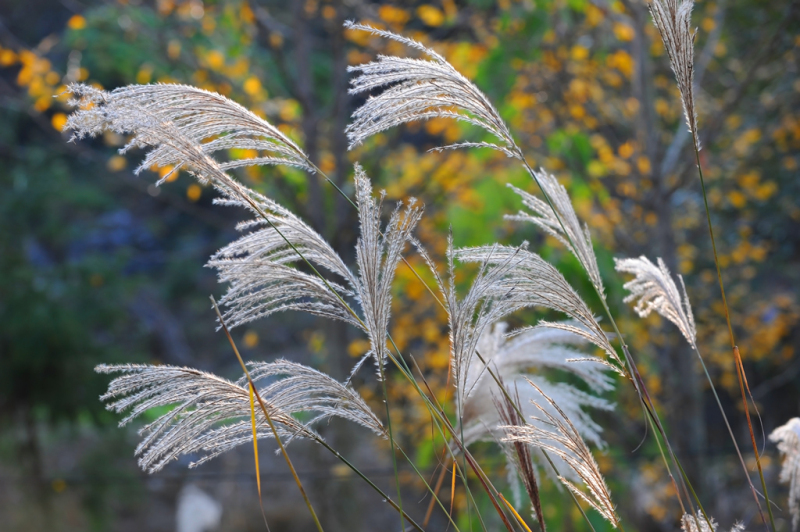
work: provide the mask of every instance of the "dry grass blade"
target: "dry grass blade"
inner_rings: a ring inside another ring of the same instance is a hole
[[[653,311],[675,324],[692,347],[696,350],[696,328],[691,307],[682,277],[678,276],[681,283],[682,293],[678,289],[662,259],[658,258],[658,265],[654,264],[644,256],[637,258],[615,259],[616,271],[635,274],[634,279],[624,284],[624,288],[631,293],[624,299],[625,303],[636,301],[634,309],[640,317],[646,317]]]
[[[573,483],[561,475],[559,479],[568,489],[595,509],[616,528],[620,523],[604,479],[588,447],[571,421],[555,402],[550,398],[534,383],[529,380],[530,385],[534,387],[558,414],[554,415],[547,409],[534,402],[534,404],[545,418],[533,420],[538,423],[521,426],[510,425],[502,427],[508,434],[504,441],[515,442],[517,441],[543,450],[562,459],[582,482],[588,493],[581,490]]]
[[[789,500],[789,509],[792,516],[792,524],[793,530],[797,530],[800,519],[800,418],[794,417],[785,424],[775,429],[769,436],[770,440],[777,443],[778,449],[783,455],[784,459],[780,475],[780,481],[790,485]]]
[[[545,532],[546,528],[542,511],[541,502],[536,474],[529,447],[525,443],[514,441],[509,445],[504,443],[503,448],[509,465],[522,481],[536,517],[539,523],[541,531]],[[502,394],[500,399],[492,398],[501,422],[507,426],[523,426],[525,422],[517,411],[509,395]],[[515,398],[517,406],[521,404],[518,392]],[[510,435],[506,431],[506,436]]]
[[[270,531],[264,508],[261,486],[260,470],[258,448],[257,421],[255,409],[255,405],[254,386],[248,382],[249,395],[250,401],[250,409],[254,455],[254,465],[257,483],[257,489],[260,508],[267,532],[271,532]]]
[[[249,385],[245,379],[235,383],[212,374],[193,369],[170,366],[130,365],[100,365],[95,370],[102,373],[122,373],[109,384],[108,392],[100,398],[108,403],[107,408],[119,413],[128,412],[119,425],[125,425],[148,410],[156,407],[175,406],[170,411],[143,427],[139,432],[144,436],[136,451],[141,468],[154,473],[182,455],[201,453],[201,457],[189,466],[194,467],[252,439],[249,398]],[[260,390],[259,394],[270,409],[270,415],[281,438],[305,437],[315,440],[319,437],[308,424],[300,422],[291,415],[306,411],[315,414],[312,423],[335,415],[351,420],[383,436],[384,430],[380,422],[355,392],[323,374],[301,365],[285,361],[251,365],[254,380],[284,376]],[[259,428],[257,435],[258,439],[274,437],[272,431]],[[263,413],[257,411],[258,427],[267,426]]]
[[[582,225],[578,219],[566,189],[560,184],[555,176],[547,173],[543,168],[538,172],[534,172],[536,181],[550,200],[550,204],[512,185],[507,185],[522,198],[523,203],[533,214],[521,211],[516,215],[506,215],[506,219],[533,223],[558,240],[574,254],[589,276],[600,297],[605,297],[604,289],[592,243],[588,225]]]
[[[380,55],[376,61],[347,68],[360,74],[352,82],[351,94],[360,94],[380,88],[388,87],[376,96],[371,96],[362,107],[353,113],[353,121],[346,129],[351,149],[361,144],[370,136],[404,123],[440,117],[452,118],[470,123],[488,132],[498,140],[499,144],[485,142],[457,144],[445,147],[450,148],[481,146],[498,150],[510,157],[521,158],[521,154],[504,122],[487,97],[471,82],[461,74],[440,55],[417,41],[367,25],[348,22],[344,25],[348,30],[361,30],[402,43],[423,52],[430,59],[414,59]]]
[[[694,0],[653,0],[650,4],[650,9],[654,22],[660,33],[670,60],[671,67],[675,75],[680,92],[686,121],[695,143],[696,150],[700,151],[693,85],[694,68],[693,53],[693,43],[695,35],[691,28],[691,16]]]

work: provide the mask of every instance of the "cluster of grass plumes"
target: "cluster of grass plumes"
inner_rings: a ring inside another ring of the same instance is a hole
[[[204,453],[199,464],[233,447],[263,438],[274,438],[289,459],[281,442],[303,437],[321,445],[340,458],[399,512],[401,523],[423,530],[403,509],[396,466],[398,501],[392,501],[373,482],[319,436],[313,425],[331,417],[344,418],[389,441],[409,463],[457,531],[436,488],[431,487],[393,436],[386,373],[389,364],[414,387],[453,463],[453,487],[460,476],[471,508],[478,510],[467,473],[473,473],[508,532],[527,525],[517,509],[508,503],[472,454],[469,446],[480,440],[496,441],[521,479],[540,527],[545,529],[537,470],[561,481],[582,513],[582,501],[617,528],[624,524],[587,442],[603,448],[602,428],[592,417],[592,411],[614,408],[601,394],[614,389],[614,375],[633,385],[660,447],[662,440],[669,451],[662,454],[671,478],[684,513],[684,531],[716,530],[716,523],[705,513],[677,457],[608,305],[588,226],[579,220],[566,189],[546,170],[533,171],[504,121],[486,96],[436,52],[411,39],[365,25],[347,23],[347,27],[395,40],[425,54],[428,60],[385,56],[354,68],[353,94],[375,92],[355,113],[346,133],[353,148],[377,133],[400,124],[433,118],[454,118],[480,127],[497,142],[464,142],[440,148],[491,147],[520,162],[540,189],[541,197],[515,187],[527,210],[507,218],[536,225],[573,253],[598,296],[613,330],[606,331],[593,311],[558,269],[523,244],[454,249],[450,238],[444,275],[412,234],[424,211],[413,199],[395,208],[385,225],[381,222],[383,194],[376,196],[362,167],[354,166],[355,202],[361,226],[353,270],[321,235],[287,208],[241,184],[228,171],[247,165],[287,165],[320,172],[300,147],[277,128],[223,96],[180,85],[132,86],[108,92],[80,84],[69,87],[79,108],[66,123],[78,138],[111,130],[131,137],[124,150],[137,147],[150,149],[137,171],[156,165],[183,169],[220,191],[218,203],[246,208],[255,218],[238,227],[247,234],[213,254],[209,263],[228,287],[218,321],[225,330],[284,311],[302,312],[348,323],[367,337],[370,347],[353,367],[351,377],[367,360],[374,360],[386,403],[385,419],[371,411],[355,389],[316,370],[287,361],[242,365],[246,376],[237,383],[189,368],[162,366],[100,366],[97,371],[118,373],[104,398],[112,411],[130,411],[123,425],[154,406],[179,405],[142,429],[144,439],[137,450],[142,467],[153,472],[180,455]],[[413,248],[421,254],[438,286],[430,289],[447,313],[450,331],[450,376],[454,389],[452,410],[440,404],[425,380],[417,380],[389,333],[393,280],[404,253]],[[644,258],[617,260],[617,270],[636,276],[625,285],[640,317],[654,311],[674,323],[699,356],[692,308],[682,280],[679,290],[666,267]],[[677,76],[690,129],[697,132],[692,83],[691,1],[658,1],[651,7]],[[788,429],[773,434],[787,457],[784,478],[791,482],[793,510],[797,514],[797,440]],[[509,332],[504,318],[530,306],[562,313],[567,321],[545,321]],[[459,295],[454,281],[458,265],[475,262],[479,268],[466,294]],[[223,160],[214,157],[236,147],[263,153],[250,159]],[[553,381],[543,370],[550,368],[566,371],[586,386]],[[301,422],[294,414],[310,411],[312,418]],[[301,482],[295,477],[313,515]]]

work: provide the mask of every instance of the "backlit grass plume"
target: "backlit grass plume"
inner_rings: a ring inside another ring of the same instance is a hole
[[[591,356],[579,349],[589,344],[585,338],[565,330],[546,328],[530,328],[506,334],[507,324],[500,321],[484,332],[473,355],[466,379],[463,417],[465,442],[469,444],[480,439],[498,439],[497,427],[501,420],[500,411],[494,406],[492,398],[503,395],[489,369],[511,389],[524,397],[518,404],[525,415],[535,414],[531,401],[541,402],[541,398],[535,389],[527,385],[527,379],[531,379],[552,398],[556,401],[572,420],[583,437],[602,447],[604,443],[600,435],[602,430],[585,409],[611,410],[614,406],[604,399],[583,391],[570,384],[552,381],[543,376],[546,369],[557,369],[571,373],[580,378],[596,393],[613,390],[612,381],[605,372],[606,367],[599,358]]]
[[[675,324],[692,347],[696,350],[696,328],[691,307],[682,277],[678,276],[681,283],[682,293],[678,289],[671,277],[670,272],[661,258],[657,259],[658,265],[652,263],[648,258],[642,256],[638,258],[615,259],[616,270],[621,272],[634,274],[636,278],[624,284],[624,288],[630,292],[623,302],[636,302],[634,309],[640,317],[646,317],[653,311]]]
[[[391,284],[402,252],[422,214],[422,210],[412,200],[404,211],[398,205],[382,233],[380,219],[381,201],[373,199],[370,181],[359,165],[355,166],[356,199],[359,210],[361,234],[356,247],[358,275],[353,274],[340,257],[323,238],[298,217],[263,196],[258,195],[259,201],[274,213],[268,225],[261,217],[240,225],[241,230],[259,228],[217,251],[207,265],[218,270],[220,283],[228,283],[229,289],[221,301],[228,309],[223,318],[232,327],[284,310],[297,310],[343,321],[368,333],[372,348],[361,361],[373,355],[378,363],[383,363],[391,302]],[[290,265],[302,259],[320,267],[315,274],[303,272]],[[364,317],[356,314],[346,299],[353,297],[360,303]],[[335,274],[346,286],[316,274],[323,269]],[[230,200],[223,203],[238,203]]]
[[[586,339],[603,350],[607,356],[607,360],[601,359],[604,364],[618,372],[622,373],[623,364],[597,320],[586,304],[557,269],[538,255],[525,249],[495,245],[460,249],[455,252],[455,257],[462,262],[475,262],[490,265],[509,264],[509,268],[498,282],[493,282],[486,290],[488,297],[504,298],[507,306],[519,308],[538,306],[564,313],[577,323],[540,321],[538,325],[571,332]]]
[[[177,84],[132,85],[106,92],[86,84],[72,84],[66,90],[78,99],[74,103],[80,105],[80,110],[69,117],[64,129],[73,130],[78,138],[88,135],[95,136],[108,129],[124,135],[135,134],[123,151],[133,148],[153,148],[138,167],[137,172],[152,166],[195,169],[203,165],[197,155],[223,154],[230,149],[255,150],[263,153],[260,157],[232,160],[221,160],[217,163],[221,171],[248,165],[290,165],[313,171],[303,150],[278,129],[242,106],[219,94],[190,86]],[[200,172],[200,179],[211,179],[215,177]]]
[[[511,157],[521,159],[522,155],[505,123],[487,97],[471,82],[435,51],[412,39],[367,25],[348,22],[344,26],[350,30],[359,30],[397,41],[424,53],[430,59],[417,59],[380,55],[376,61],[347,68],[360,74],[351,81],[350,94],[363,94],[379,88],[385,89],[380,94],[371,96],[352,116],[353,120],[346,130],[351,149],[361,144],[370,136],[404,123],[440,117],[452,118],[473,124],[493,135],[501,143],[471,142],[454,144],[440,149],[467,147],[489,147],[500,151]]]
[[[695,34],[691,27],[691,16],[694,0],[653,0],[649,5],[653,20],[660,33],[670,60],[671,67],[675,75],[680,93],[686,121],[694,140],[696,149],[700,150],[693,84],[694,70],[693,45]]]
[[[800,418],[794,417],[785,424],[773,430],[769,437],[771,441],[776,442],[779,450],[784,458],[779,481],[790,484],[789,498],[789,509],[792,516],[792,528],[797,530],[800,519]]]
[[[140,467],[154,473],[182,455],[195,454],[202,456],[189,466],[194,467],[244,443],[252,442],[249,386],[245,378],[233,382],[209,373],[190,368],[161,365],[128,365],[100,365],[95,370],[101,373],[122,374],[112,380],[107,391],[101,398],[110,410],[128,415],[119,423],[122,427],[152,408],[172,406],[169,411],[139,430],[143,438],[136,450]],[[350,420],[385,438],[385,432],[380,421],[356,392],[324,374],[308,367],[283,360],[270,363],[251,363],[250,369],[254,382],[268,381],[259,391],[281,438],[291,439],[297,437],[320,440],[310,425],[334,416]],[[258,438],[274,438],[261,411],[257,410]],[[304,424],[292,415],[302,412],[312,413],[312,419]]]
[[[708,519],[698,510],[696,515],[686,514],[683,515],[681,521],[681,528],[683,532],[717,532],[718,526],[717,522],[712,518]],[[744,532],[745,528],[743,523],[736,523],[731,527],[730,532]]]
[[[571,492],[594,508],[616,528],[619,522],[608,488],[596,462],[580,434],[567,415],[552,398],[548,397],[542,389],[529,379],[529,384],[546,400],[547,407],[541,406],[539,402],[534,401],[534,405],[543,417],[533,419],[534,423],[521,426],[515,425],[502,427],[508,434],[503,440],[511,442],[520,442],[545,451],[560,458],[581,482],[587,491],[580,489],[562,474],[558,478]],[[555,410],[554,415],[550,410]]]
[[[535,174],[537,181],[551,201],[552,205],[512,185],[507,185],[520,196],[524,204],[533,214],[521,210],[517,215],[505,215],[506,219],[533,223],[558,240],[574,254],[589,276],[599,295],[605,297],[604,289],[592,243],[588,225],[582,225],[578,219],[566,189],[558,181],[554,175],[547,173],[543,168]]]

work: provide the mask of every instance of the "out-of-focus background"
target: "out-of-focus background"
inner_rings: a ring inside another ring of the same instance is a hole
[[[742,449],[750,446],[714,270],[692,148],[667,58],[642,0],[484,0],[381,3],[358,0],[230,1],[176,0],[3,0],[0,10],[0,531],[175,530],[181,514],[183,530],[263,530],[249,445],[191,471],[184,459],[151,476],[139,471],[134,456],[138,425],[120,429],[98,399],[110,378],[92,372],[99,363],[138,362],[186,365],[238,378],[237,362],[216,326],[207,296],[225,292],[204,263],[214,251],[234,238],[242,212],[211,205],[214,194],[182,172],[158,188],[153,185],[165,168],[134,173],[142,152],[116,153],[127,139],[112,134],[74,143],[61,131],[70,109],[61,93],[70,81],[112,88],[134,83],[187,83],[227,95],[274,123],[303,145],[315,163],[351,194],[352,163],[358,160],[391,201],[417,196],[427,207],[418,235],[436,258],[442,259],[450,226],[457,245],[530,242],[533,249],[555,263],[587,298],[590,288],[573,259],[554,240],[502,218],[521,207],[506,182],[535,193],[535,186],[514,161],[487,150],[429,153],[428,148],[476,136],[470,127],[439,119],[391,131],[348,153],[343,130],[360,99],[349,96],[347,66],[365,62],[379,53],[414,55],[401,45],[343,29],[342,22],[353,18],[412,36],[435,48],[491,97],[533,164],[554,172],[567,187],[580,217],[589,224],[614,310],[666,419],[673,443],[709,512],[727,527],[737,518],[756,529],[759,521],[722,421],[695,360],[675,329],[656,318],[640,320],[623,303],[622,279],[613,271],[613,257],[648,255],[684,275],[698,323],[699,341]],[[709,199],[735,328],[751,388],[767,433],[800,412],[800,201],[800,7],[797,2],[705,0],[695,6],[697,100]],[[615,411],[599,418],[608,447],[595,453],[623,518],[638,530],[675,530],[679,512],[656,448],[646,433],[640,408],[627,385],[620,382]],[[245,358],[263,361],[285,356],[345,377],[366,341],[343,326],[287,313],[234,331]],[[290,449],[327,530],[387,530],[397,527],[396,514],[318,448],[298,442]],[[236,177],[301,214],[350,261],[358,224],[353,209],[319,178],[285,168],[245,168]],[[415,357],[436,389],[446,387],[448,344],[446,320],[424,288],[402,267],[398,272],[391,334],[404,352]],[[261,453],[265,508],[273,530],[309,530],[312,524],[285,465],[266,442]],[[390,394],[401,441],[414,450],[419,469],[432,476],[437,463],[428,421],[407,383],[390,375]],[[394,482],[388,448],[365,433],[333,420],[320,431],[388,491]],[[587,529],[564,493],[544,480],[545,517],[555,531]],[[763,463],[772,498],[785,507],[787,489],[778,484],[778,455],[767,441]],[[405,498],[413,516],[425,513],[424,489],[401,467]],[[502,487],[505,467],[498,450],[489,445],[475,450]],[[355,383],[376,406],[379,387],[368,370]],[[445,528],[445,517],[434,513],[432,527]],[[536,314],[522,314],[516,324],[533,323]]]

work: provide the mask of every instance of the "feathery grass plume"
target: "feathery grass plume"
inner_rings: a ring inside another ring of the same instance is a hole
[[[500,427],[509,434],[503,440],[510,442],[520,442],[543,450],[562,459],[586,487],[587,492],[582,491],[572,482],[562,475],[557,477],[568,489],[595,509],[616,528],[619,522],[608,488],[596,462],[582,437],[567,415],[554,400],[532,381],[528,380],[529,384],[536,389],[549,405],[547,409],[534,400],[534,405],[545,418],[533,418],[534,423],[521,426],[511,425]],[[555,415],[550,412],[555,409]]]
[[[249,399],[249,386],[245,377],[235,383],[212,374],[189,368],[159,365],[97,365],[96,372],[122,374],[111,381],[101,400],[108,402],[107,409],[120,413],[127,412],[127,416],[119,424],[123,426],[153,407],[175,406],[139,431],[143,437],[135,452],[141,467],[151,473],[160,470],[168,463],[185,454],[202,453],[201,458],[189,465],[194,467],[235,447],[252,441],[251,413]],[[313,431],[311,424],[337,415],[359,424],[384,438],[385,432],[379,420],[356,392],[322,373],[299,364],[280,360],[272,363],[250,363],[254,381],[284,376],[259,390],[282,439],[299,437],[319,440],[320,436]],[[258,438],[273,438],[273,432],[267,428],[263,412],[257,410]],[[315,415],[311,421],[302,424],[292,414],[309,411]]]
[[[224,201],[243,206],[270,223],[272,215],[286,215],[288,211],[243,185],[226,173],[226,169],[247,164],[286,164],[314,171],[308,164],[308,158],[297,145],[273,126],[236,103],[220,95],[185,85],[135,85],[119,88],[109,92],[85,84],[71,84],[66,91],[75,97],[69,102],[78,109],[70,115],[64,129],[74,131],[73,139],[97,135],[107,129],[123,135],[132,135],[132,139],[120,151],[125,152],[133,148],[152,148],[135,170],[137,174],[151,166],[172,167],[171,173],[185,168],[202,183],[210,183],[222,194]],[[218,161],[211,155],[217,151],[231,148],[261,149],[271,155],[264,157],[225,162]],[[167,173],[159,183],[167,178]]]
[[[557,269],[539,256],[525,249],[495,245],[460,249],[455,252],[455,256],[459,261],[484,263],[488,265],[508,263],[513,256],[514,259],[500,279],[486,288],[486,297],[504,298],[507,306],[519,308],[534,306],[544,307],[564,313],[577,323],[540,321],[538,326],[564,330],[581,336],[602,349],[608,356],[608,360],[597,359],[622,375],[624,365],[610,344],[609,339],[586,304]]]
[[[532,214],[521,210],[517,215],[506,215],[504,219],[533,223],[558,240],[571,251],[586,271],[598,293],[601,297],[605,298],[604,289],[592,243],[588,225],[581,226],[567,192],[554,175],[548,173],[541,168],[538,172],[534,172],[536,180],[552,203],[553,208],[546,202],[512,185],[506,185],[520,196],[524,205],[534,213]]]
[[[775,429],[769,436],[770,440],[777,443],[778,449],[785,456],[780,475],[780,481],[790,485],[789,502],[789,508],[792,515],[792,524],[793,530],[797,530],[800,519],[800,418],[794,417],[785,424]]]
[[[522,481],[531,504],[532,511],[539,523],[542,532],[547,532],[543,516],[536,472],[531,456],[530,447],[521,442],[500,442],[507,460],[509,475],[515,474]],[[518,389],[513,399],[508,395],[503,394],[500,398],[492,398],[502,424],[508,426],[523,426],[525,422],[518,412],[512,401],[516,399],[516,405],[521,404]],[[513,486],[519,486],[512,477],[508,482]],[[520,506],[520,501],[515,501],[516,506]],[[515,492],[515,499],[517,494],[518,488]]]
[[[737,441],[708,370],[696,342],[696,329],[691,306],[682,276],[678,276],[681,283],[682,296],[662,259],[658,257],[658,265],[653,264],[647,257],[642,256],[634,259],[615,259],[617,271],[634,274],[636,278],[624,284],[624,288],[632,292],[623,301],[627,303],[636,301],[635,310],[640,317],[647,317],[653,310],[677,326],[695,352],[707,379],[724,421],[745,475],[754,497],[758,501],[755,488],[750,479],[750,473],[739,448]]]
[[[595,395],[585,392],[570,384],[552,382],[535,372],[550,368],[567,371],[582,379],[596,392],[607,391],[613,388],[612,382],[604,372],[603,360],[575,349],[588,343],[585,338],[564,330],[544,328],[533,328],[525,329],[510,338],[505,334],[508,325],[501,322],[484,332],[480,339],[466,378],[463,422],[465,443],[469,444],[482,439],[498,439],[497,428],[501,420],[501,413],[493,404],[493,397],[503,393],[487,370],[487,365],[499,379],[509,383],[510,389],[520,388],[525,401],[517,403],[525,415],[533,414],[532,401],[541,400],[536,391],[526,384],[528,379],[532,380],[561,406],[575,423],[582,436],[600,447],[605,445],[600,434],[602,429],[583,408],[613,410],[613,404]],[[479,352],[486,364],[477,357]]]
[[[678,276],[681,283],[682,296],[672,278],[668,269],[661,258],[657,259],[658,265],[654,264],[645,255],[638,258],[615,259],[615,267],[617,271],[634,274],[635,278],[622,286],[631,293],[622,300],[626,303],[636,301],[635,310],[640,317],[647,317],[653,310],[676,325],[691,346],[696,350],[696,329],[692,310],[685,287],[682,276]]]
[[[693,42],[696,34],[691,28],[691,16],[694,0],[653,0],[649,6],[654,23],[659,31],[670,60],[671,67],[675,75],[682,101],[685,117],[689,130],[693,137],[696,149],[700,150],[694,95],[693,78],[694,73],[693,50]]]
[[[682,526],[681,528],[683,532],[716,532],[718,528],[717,522],[712,518],[708,521],[699,510],[695,516],[688,514],[683,514],[681,521]],[[743,523],[739,522],[734,524],[730,530],[730,532],[744,532],[745,528]]]
[[[371,183],[359,164],[355,164],[356,197],[359,210],[361,233],[356,246],[356,258],[360,277],[356,286],[357,297],[363,310],[372,349],[362,360],[374,355],[377,364],[384,364],[386,357],[386,344],[392,300],[391,289],[396,269],[406,244],[412,237],[411,233],[421,218],[423,212],[421,207],[417,207],[414,199],[409,200],[407,207],[401,215],[399,202],[390,218],[384,232],[380,230],[380,222],[382,202],[385,192],[381,194],[380,200],[373,199]]]
[[[369,63],[348,67],[348,71],[361,73],[351,83],[350,94],[361,94],[377,88],[388,87],[376,96],[370,96],[364,105],[353,113],[353,121],[346,129],[351,149],[361,144],[370,136],[404,123],[440,117],[453,118],[478,126],[493,135],[500,143],[476,142],[459,143],[437,149],[469,147],[487,147],[500,151],[510,157],[522,159],[522,155],[504,122],[489,100],[476,86],[460,73],[439,54],[415,40],[367,25],[347,21],[344,26],[348,29],[364,31],[399,42],[424,53],[430,59],[416,59],[380,55],[377,60]]]
[[[182,150],[187,142],[207,155],[230,149],[256,150],[267,154],[259,157],[219,162],[218,166],[221,171],[248,165],[290,165],[313,172],[306,155],[292,140],[275,127],[237,103],[219,94],[189,86],[176,84],[131,85],[108,92],[83,84],[71,84],[66,90],[79,99],[71,103],[81,108],[67,119],[65,130],[74,130],[76,137],[95,136],[108,128],[120,134],[136,135],[120,152],[124,152],[135,147],[152,148],[135,172],[155,165],[160,167],[173,166],[173,172],[181,168],[192,169],[198,163],[193,154]],[[200,179],[213,178],[200,172]]]
[[[490,325],[522,307],[519,303],[512,302],[509,297],[509,293],[496,290],[496,285],[513,270],[514,263],[520,259],[521,248],[509,248],[502,258],[492,262],[484,260],[465,297],[459,301],[456,293],[454,263],[459,252],[452,248],[452,234],[448,241],[448,254],[449,282],[443,289],[447,310],[450,329],[451,369],[456,392],[456,407],[460,418],[462,415],[468,387],[468,376],[480,338]],[[500,246],[496,245],[489,248],[488,254],[500,250]]]
[[[383,363],[391,302],[391,287],[397,264],[414,228],[422,216],[422,209],[411,199],[403,212],[399,203],[382,234],[380,220],[382,202],[373,200],[371,182],[360,166],[355,165],[356,198],[359,211],[361,234],[356,247],[358,276],[354,275],[339,256],[323,238],[298,217],[276,203],[256,193],[251,194],[264,211],[271,213],[269,226],[261,217],[239,225],[239,230],[259,229],[240,238],[215,253],[206,265],[218,269],[219,281],[229,283],[229,290],[220,301],[228,308],[223,317],[231,328],[279,311],[296,310],[343,321],[368,333],[372,348],[355,367],[354,372],[369,356],[374,356],[377,363]],[[298,250],[308,261],[337,275],[345,280],[347,287],[298,270],[288,265],[301,259]],[[345,301],[346,297],[355,297],[362,306],[363,321]],[[217,203],[242,205],[240,201],[228,199]]]
[[[221,301],[227,308],[223,316],[230,328],[282,311],[295,310],[343,321],[363,330],[362,323],[345,303],[344,299],[354,295],[358,285],[357,278],[325,240],[301,219],[275,202],[252,191],[250,197],[269,218],[269,223],[261,217],[239,224],[237,228],[241,231],[257,229],[222,248],[213,255],[206,265],[217,269],[219,283],[228,283],[228,290]],[[347,287],[329,280],[324,281],[317,275],[300,271],[290,265],[301,260],[298,250],[311,263],[335,274],[346,282]],[[219,204],[247,207],[246,203],[238,199],[216,199]],[[294,250],[287,241],[292,243]]]

